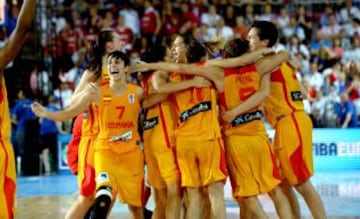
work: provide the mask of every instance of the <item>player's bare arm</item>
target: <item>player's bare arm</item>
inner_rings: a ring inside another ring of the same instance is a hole
[[[244,54],[238,57],[222,59],[216,59],[208,60],[205,65],[217,66],[223,68],[233,68],[247,65],[253,63],[263,56],[266,56],[270,54],[272,54],[275,52],[270,48],[263,48],[255,51]]]
[[[47,118],[51,120],[58,121],[65,121],[73,118],[79,114],[80,113],[86,110],[91,102],[96,102],[99,100],[100,96],[100,91],[99,87],[95,84],[93,83],[89,83],[79,95],[83,96],[82,97],[81,99],[72,105],[65,109],[60,111],[50,111],[48,110],[40,104],[36,102],[34,102],[31,106],[32,110],[36,116],[43,118],[41,117]]]
[[[22,47],[27,38],[27,36],[31,28],[36,6],[37,0],[25,0],[21,8],[16,26],[14,30],[11,34],[6,44],[0,50],[0,79],[2,79],[3,69],[7,66],[10,61],[14,59]]]
[[[155,93],[151,94],[144,99],[142,103],[142,107],[146,109],[150,108],[158,104],[167,99],[167,98],[169,94],[166,94]],[[166,83],[168,79],[168,76],[166,72],[160,71],[156,71],[153,76],[151,80],[151,83],[153,87],[157,85],[154,84],[161,83]]]

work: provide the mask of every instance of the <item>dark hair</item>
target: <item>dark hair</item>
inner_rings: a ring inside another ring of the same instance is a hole
[[[90,46],[88,54],[89,62],[89,67],[88,65],[89,70],[95,72],[96,77],[100,79],[101,74],[102,64],[102,57],[105,55],[106,51],[106,43],[109,42],[113,41],[113,31],[111,30],[103,30],[97,35],[97,39]]]
[[[155,45],[149,48],[143,53],[142,52],[141,59],[142,61],[150,63],[162,61],[166,55],[167,49],[167,47],[163,45]]]
[[[271,47],[275,45],[278,39],[278,30],[275,24],[269,21],[266,21],[262,20],[260,21],[254,21],[253,25],[250,27],[257,29],[257,32],[260,40],[267,40],[269,41],[267,47]]]
[[[195,35],[187,33],[185,34],[180,34],[179,36],[182,38],[186,48],[187,48],[186,54],[187,60],[190,63],[195,63],[200,61],[207,53],[205,46],[199,42],[198,41],[194,36]]]
[[[240,56],[249,51],[249,42],[246,40],[242,38],[235,38],[237,39],[230,40],[225,44],[224,51],[225,52],[224,57],[227,58]]]
[[[129,57],[124,53],[120,51],[117,50],[112,52],[107,55],[107,59],[118,59],[116,60],[120,59],[124,62],[124,66],[128,66],[130,63]]]
[[[167,49],[167,47],[163,45],[159,44],[161,45],[155,45],[147,49],[141,56],[141,60],[148,63],[152,63],[156,62],[163,61],[166,55]],[[149,76],[153,71],[147,71],[145,72],[141,72],[141,73],[144,77],[145,78]]]

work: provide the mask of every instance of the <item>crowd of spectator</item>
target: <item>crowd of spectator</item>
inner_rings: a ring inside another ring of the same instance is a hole
[[[224,41],[239,37],[245,38],[252,23],[256,20],[269,20],[275,22],[279,28],[280,40],[275,49],[289,51],[291,58],[299,63],[298,70],[299,79],[308,91],[308,97],[305,101],[306,111],[311,117],[315,127],[357,127],[360,114],[360,18],[359,1],[346,0],[324,3],[305,1],[301,4],[296,1],[274,1],[178,0],[174,1],[166,0],[125,0],[121,1],[101,0],[55,0],[49,1],[41,0],[38,12],[38,36],[43,56],[42,64],[35,66],[29,75],[29,86],[33,95],[44,97],[45,103],[49,95],[55,95],[60,108],[68,107],[68,100],[77,84],[86,65],[86,51],[100,30],[107,28],[113,28],[119,33],[124,44],[124,51],[127,52],[132,62],[136,62],[144,50],[154,44],[164,42],[169,43],[172,36],[177,33],[193,33],[199,41],[206,41],[220,36]],[[15,25],[19,6],[8,4],[6,20],[0,31],[0,43],[4,43]],[[52,68],[44,68],[49,62]]]

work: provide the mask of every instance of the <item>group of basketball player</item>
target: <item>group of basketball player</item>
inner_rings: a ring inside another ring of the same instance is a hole
[[[300,218],[300,208],[293,187],[302,195],[314,218],[326,218],[325,210],[321,199],[310,181],[313,171],[312,148],[312,123],[305,113],[302,101],[303,92],[285,52],[273,54],[270,48],[277,42],[277,29],[273,23],[265,21],[256,21],[249,32],[249,40],[233,39],[224,46],[224,60],[208,60],[210,45],[198,42],[192,35],[178,35],[169,51],[165,46],[148,51],[144,57],[144,63],[129,67],[129,58],[120,51],[122,45],[118,35],[112,30],[101,31],[89,52],[90,63],[72,97],[70,107],[62,111],[50,112],[38,103],[33,104],[32,109],[38,116],[56,120],[68,120],[82,113],[81,138],[78,150],[78,180],[80,196],[67,213],[66,218],[106,218],[117,196],[121,202],[127,204],[132,218],[143,218],[143,207],[145,203],[144,166],[146,162],[148,183],[152,186],[155,203],[154,218],[226,218],[224,184],[229,174],[233,192],[233,196],[241,208],[240,218],[267,218],[257,198],[259,194],[268,193],[272,199],[280,218]],[[10,123],[4,83],[1,78],[0,108],[1,130],[0,142],[1,182],[4,193],[0,193],[0,218],[14,218],[15,170],[12,148],[9,142],[10,132]],[[26,0],[20,14],[17,27],[0,53],[0,62],[2,69],[17,53],[30,26],[35,7],[36,0]],[[146,71],[142,76],[142,88],[127,82],[127,74],[139,71]],[[270,143],[262,119],[263,115],[275,129],[274,143]],[[145,120],[141,123],[142,137],[138,131],[138,117],[143,108],[147,109]],[[142,151],[141,141],[145,146]]]

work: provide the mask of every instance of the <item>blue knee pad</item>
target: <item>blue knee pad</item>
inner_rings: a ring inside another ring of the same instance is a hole
[[[107,186],[102,186],[97,190],[96,194],[96,198],[94,203],[92,209],[90,216],[90,219],[105,219],[107,215],[111,205],[112,197],[112,188]]]

